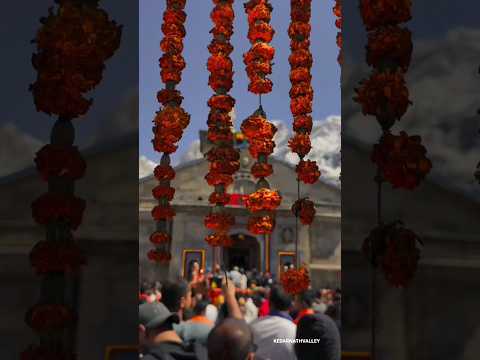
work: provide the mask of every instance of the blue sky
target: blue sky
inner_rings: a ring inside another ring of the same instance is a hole
[[[209,109],[206,102],[213,92],[208,86],[208,73],[206,66],[209,55],[207,47],[211,39],[209,31],[212,27],[209,15],[213,5],[211,0],[189,0],[186,7],[187,17],[184,55],[187,65],[179,88],[185,97],[183,106],[191,115],[191,122],[185,133],[174,159],[178,159],[198,136],[199,130],[206,128],[206,121]],[[151,0],[140,0],[139,11],[140,20],[139,25],[139,84],[140,96],[139,153],[157,162],[160,155],[153,150],[151,145],[152,131],[152,120],[159,107],[155,94],[163,85],[160,80],[158,59],[161,55],[159,44],[162,37],[161,31],[162,15],[165,8],[165,1]],[[315,91],[313,118],[319,121],[330,115],[340,115],[341,108],[339,78],[340,70],[337,60],[338,49],[335,41],[337,30],[334,24],[335,18],[332,12],[333,0],[312,1],[312,51],[314,59],[312,84]],[[288,93],[290,88],[288,57],[290,53],[288,31],[290,17],[290,2],[286,0],[271,0],[274,9],[272,15],[272,24],[276,31],[272,44],[276,49],[272,79],[274,83],[273,91],[261,99],[269,119],[286,121],[291,127],[291,118]],[[237,129],[242,120],[253,112],[258,106],[258,97],[247,91],[248,81],[244,68],[242,54],[247,51],[250,45],[247,38],[248,23],[243,8],[244,1],[236,0],[235,5],[235,32],[231,40],[235,49],[231,56],[234,62],[234,86],[230,93],[236,100]]]

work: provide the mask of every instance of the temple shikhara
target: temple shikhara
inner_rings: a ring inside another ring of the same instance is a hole
[[[204,241],[208,231],[204,226],[204,216],[210,212],[209,197],[211,189],[205,181],[204,176],[208,171],[209,162],[203,158],[181,163],[175,168],[176,176],[172,183],[176,190],[176,195],[172,203],[176,213],[172,223],[171,248],[172,260],[166,265],[159,265],[148,260],[147,253],[151,249],[150,236],[156,226],[151,217],[151,210],[157,203],[152,194],[152,190],[156,185],[156,180],[153,174],[139,179],[139,251],[140,277],[148,279],[169,277],[174,279],[185,276],[192,261],[197,260],[205,270],[212,268],[214,259],[227,269],[237,266],[241,268],[269,272],[278,277],[284,265],[295,264],[295,231],[296,223],[291,208],[297,197],[297,188],[295,167],[285,161],[274,158],[270,159],[274,172],[268,179],[272,187],[279,190],[283,199],[281,205],[276,212],[276,227],[271,235],[254,235],[247,230],[249,213],[244,204],[245,195],[255,191],[255,181],[250,173],[251,166],[254,162],[240,133],[235,135],[235,146],[240,152],[240,169],[234,174],[234,182],[228,189],[232,195],[227,208],[236,217],[236,223],[229,233],[233,241],[233,246],[214,250]],[[340,189],[319,180],[316,184],[302,186],[302,197],[313,199],[317,210],[313,224],[309,226],[299,225],[299,255],[301,260],[310,270],[312,283],[333,286],[340,286],[341,248],[340,223],[341,218],[340,199]],[[200,151],[205,155],[212,146],[205,131],[200,131]]]

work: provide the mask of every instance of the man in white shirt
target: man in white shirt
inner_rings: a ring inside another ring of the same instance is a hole
[[[271,288],[269,297],[270,307],[270,314],[254,321],[250,324],[252,328],[254,336],[254,343],[258,346],[257,355],[266,360],[296,360],[293,343],[296,336],[296,326],[293,322],[288,312],[292,304],[292,297],[286,293],[281,286],[276,285]]]
[[[231,279],[237,288],[240,288],[241,284],[240,285],[241,277],[241,273],[239,272],[239,268],[236,266],[234,266],[233,270],[229,273]]]

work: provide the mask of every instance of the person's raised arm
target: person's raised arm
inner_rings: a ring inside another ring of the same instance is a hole
[[[243,314],[242,314],[239,306],[235,296],[235,286],[233,282],[224,277],[222,283],[222,288],[224,293],[225,301],[230,316],[235,319],[244,320]]]

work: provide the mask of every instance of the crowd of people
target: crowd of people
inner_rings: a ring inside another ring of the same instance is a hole
[[[194,263],[189,272],[186,280],[142,283],[139,293],[139,331],[140,357],[144,360],[286,360],[294,359],[303,360],[341,360],[340,337],[341,291],[328,289],[316,290],[310,289],[293,297],[285,292],[283,288],[271,274],[258,272],[254,270],[248,271],[235,267],[227,273],[217,265],[212,271],[203,272],[198,263]]]

